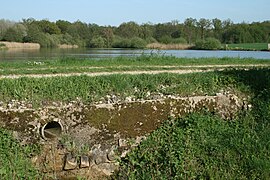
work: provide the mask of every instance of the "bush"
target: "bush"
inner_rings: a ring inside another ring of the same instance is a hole
[[[103,38],[99,36],[100,37],[96,37],[91,40],[89,46],[93,48],[104,48],[105,46],[105,42],[104,38]]]
[[[113,43],[112,47],[117,48],[133,48],[140,49],[145,48],[147,44],[146,41],[138,37],[130,38],[132,39],[122,38],[119,37],[115,39]]]
[[[172,37],[171,37],[167,35],[163,36],[157,40],[159,41],[159,42],[164,44],[168,44],[172,42]]]
[[[151,37],[148,38],[147,37],[145,41],[148,43],[146,44],[157,43],[157,40],[155,38]]]
[[[175,44],[187,44],[187,42],[185,38],[179,37],[181,38],[178,38],[172,39],[172,43]]]
[[[221,47],[221,43],[218,39],[212,38],[206,38],[206,40],[205,41],[201,40],[197,41],[195,44],[195,49],[206,50],[214,50],[221,49],[222,45]]]
[[[131,39],[131,42],[130,47],[133,48],[141,49],[145,48],[147,44],[146,41],[138,37],[135,37]]]

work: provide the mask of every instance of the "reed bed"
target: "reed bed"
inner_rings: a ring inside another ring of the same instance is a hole
[[[0,44],[4,44],[6,48],[15,48],[30,49],[40,49],[40,45],[37,43],[26,43],[10,42],[0,41]]]

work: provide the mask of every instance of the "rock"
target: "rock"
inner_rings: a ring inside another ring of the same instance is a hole
[[[90,164],[89,157],[87,156],[81,156],[80,161],[80,168],[86,168],[90,166]]]
[[[117,170],[118,166],[114,164],[110,163],[102,163],[104,164],[100,164],[98,167],[102,172],[108,176],[112,175],[113,172]]]
[[[73,155],[69,153],[69,154],[66,155],[65,161],[64,170],[72,170],[76,168],[77,166],[77,162],[76,158],[72,156]]]
[[[119,147],[127,147],[128,145],[128,141],[124,139],[119,139],[118,142]]]
[[[130,151],[130,149],[128,150],[123,151],[120,157],[122,158],[126,157],[126,156]]]
[[[114,150],[112,149],[107,155],[108,160],[111,161],[115,161],[117,157]]]
[[[125,101],[128,102],[132,102],[132,97],[129,96],[125,98]]]
[[[97,155],[95,159],[95,163],[98,165],[102,163],[108,162],[107,161],[107,155],[101,154],[99,155]]]

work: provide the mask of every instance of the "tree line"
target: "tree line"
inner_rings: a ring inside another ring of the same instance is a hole
[[[152,43],[175,44],[194,44],[203,46],[207,46],[207,42],[214,43],[216,47],[221,44],[242,43],[270,43],[270,21],[247,23],[233,23],[230,19],[226,20],[214,19],[208,19],[202,18],[198,20],[193,18],[188,18],[182,23],[176,20],[170,22],[154,24],[150,23],[139,24],[135,22],[127,22],[123,23],[118,26],[100,26],[96,24],[86,23],[80,21],[72,22],[61,20],[54,22],[47,20],[36,20],[31,18],[29,19],[23,19],[20,23],[2,19],[0,21],[0,41],[27,42],[39,43],[43,47],[56,47],[60,44],[64,44],[77,45],[81,47],[100,48],[143,48],[148,44]]]

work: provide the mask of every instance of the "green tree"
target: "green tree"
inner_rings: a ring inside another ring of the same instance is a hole
[[[146,39],[150,39],[153,38],[154,34],[154,26],[150,23],[146,23],[142,25],[141,26],[141,33],[142,31],[141,37],[146,40]]]
[[[104,38],[103,38],[99,36],[100,37],[97,37],[93,38],[90,42],[90,47],[95,48],[104,48],[105,46],[105,42]]]
[[[137,23],[130,21],[132,22],[123,23],[118,27],[116,31],[117,35],[122,37],[125,38],[141,37],[142,33],[141,28]]]
[[[205,38],[206,31],[211,27],[211,21],[207,19],[203,18],[201,18],[197,23],[197,27],[199,28],[200,34],[201,39],[204,40]]]
[[[71,24],[70,22],[62,20],[58,20],[57,22],[56,20],[56,24],[61,31],[62,35],[63,34],[67,33],[67,31],[69,27]]]
[[[14,25],[14,26],[7,29],[2,39],[5,41],[16,42],[23,42],[24,37],[25,37],[27,32],[26,31],[26,27],[22,24],[18,23]]]
[[[222,21],[220,19],[214,18],[216,19],[212,19],[213,30],[214,34],[214,38],[221,40],[222,34]]]
[[[192,18],[187,18],[184,23],[184,29],[186,36],[188,40],[188,43],[191,44],[196,32],[195,27],[196,29],[197,20]]]
[[[108,48],[111,47],[114,39],[114,33],[112,28],[111,27],[107,27],[103,29],[102,34],[103,39],[104,37],[106,47]]]
[[[15,22],[9,21],[10,20],[0,19],[0,40],[2,40],[2,39],[5,34],[7,30],[15,25]]]
[[[52,34],[61,34],[61,30],[59,28],[56,24],[56,23],[48,21],[49,20],[40,20],[42,21],[38,21],[36,22],[40,28],[41,31],[45,33]]]
[[[195,43],[195,47],[196,49],[207,50],[214,50],[221,49],[221,43],[218,39],[212,38],[207,38],[204,40],[200,40]]]

